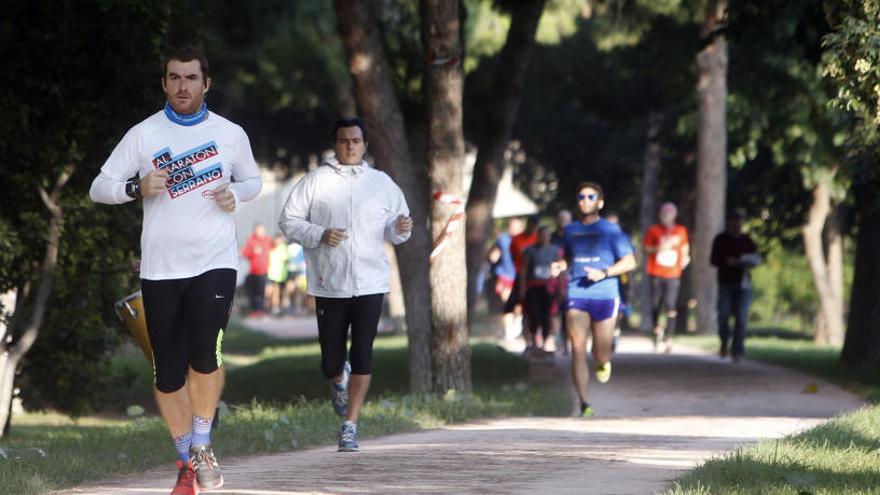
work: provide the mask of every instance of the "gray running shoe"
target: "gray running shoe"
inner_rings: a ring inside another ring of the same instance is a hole
[[[343,368],[343,378],[340,383],[332,382],[331,385],[331,403],[336,414],[341,417],[346,416],[348,411],[348,402],[349,398],[348,393],[348,386],[351,370],[350,362],[346,361]]]
[[[214,489],[222,486],[224,481],[217,461],[210,445],[206,446],[192,447],[190,451],[191,462],[196,476],[197,483],[201,489]]]
[[[338,452],[359,452],[359,447],[357,441],[357,424],[355,423],[346,422],[342,424],[339,434],[338,445]]]

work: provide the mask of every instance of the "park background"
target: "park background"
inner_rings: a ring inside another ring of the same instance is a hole
[[[680,319],[688,332],[714,335],[714,274],[708,263],[708,247],[728,208],[741,205],[749,213],[748,230],[758,242],[765,263],[755,271],[752,334],[782,337],[771,346],[793,345],[792,360],[842,381],[875,402],[879,364],[880,218],[877,130],[880,120],[879,3],[875,1],[738,2],[683,0],[568,0],[420,2],[400,0],[328,1],[128,1],[8,1],[0,14],[0,48],[6,68],[0,76],[0,292],[5,293],[0,358],[0,415],[9,449],[35,444],[25,428],[48,417],[80,427],[94,417],[125,423],[128,406],[150,407],[141,362],[119,325],[112,303],[138,289],[136,273],[141,211],[135,204],[114,208],[91,204],[86,191],[101,165],[126,130],[161,107],[161,55],[169,46],[192,43],[204,47],[212,66],[208,108],[245,127],[262,168],[282,180],[312,168],[329,147],[327,131],[337,115],[359,114],[366,118],[375,166],[388,172],[406,193],[417,225],[413,240],[397,249],[406,313],[405,335],[388,341],[396,368],[394,383],[376,391],[408,397],[466,397],[442,404],[468,409],[468,400],[485,398],[486,414],[506,414],[528,399],[515,398],[524,365],[470,338],[481,331],[472,287],[495,227],[491,213],[502,172],[510,167],[515,182],[547,217],[572,205],[576,184],[588,178],[606,187],[606,208],[616,210],[636,243],[662,200],[679,204],[681,222],[690,228],[695,262],[688,272],[681,304],[692,317]],[[307,404],[324,392],[292,389],[254,393],[254,363],[282,367],[262,375],[317,376],[304,358],[291,370],[289,357],[308,353],[308,344],[283,344],[244,331],[232,332],[226,348],[240,356],[242,390],[235,391],[235,369],[230,369],[230,403],[252,405],[243,414]],[[467,200],[467,221],[432,264],[427,255],[456,206],[431,200],[438,190]],[[476,154],[471,185],[465,190],[463,165],[466,153]],[[31,415],[7,422],[14,395]],[[273,413],[271,426],[295,413]],[[43,490],[57,481],[35,481]]]

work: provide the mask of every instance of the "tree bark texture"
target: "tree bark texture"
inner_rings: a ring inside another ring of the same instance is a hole
[[[832,335],[843,337],[843,309],[833,288],[823,240],[823,232],[827,221],[831,214],[832,208],[832,203],[829,186],[826,182],[820,181],[814,187],[812,193],[812,203],[809,210],[807,222],[801,228],[806,255],[818,297],[821,317],[817,319],[817,326],[815,336],[816,343],[823,344],[831,344]],[[838,345],[843,342],[839,340]]]
[[[639,222],[640,232],[640,238],[643,239],[648,228],[655,223],[657,209],[656,200],[661,165],[660,158],[660,145],[658,137],[662,120],[662,115],[653,111],[649,116],[645,151],[643,163],[643,174],[641,192],[641,201]],[[647,265],[643,249],[637,249],[640,257],[639,269],[641,276],[641,282],[638,287],[638,298],[642,316],[640,325],[640,329],[644,332],[650,332],[655,324],[651,319],[652,311],[652,304],[649,278],[646,269]]]
[[[843,346],[845,334],[845,315],[846,307],[844,295],[844,276],[843,272],[844,240],[841,231],[841,205],[833,201],[831,213],[826,221],[824,236],[826,251],[826,260],[829,282],[835,307],[839,308],[841,325],[834,330],[829,332],[829,344],[837,346]]]
[[[388,172],[405,194],[414,221],[412,239],[396,248],[404,294],[409,351],[410,385],[414,393],[431,391],[430,331],[431,327],[429,273],[428,258],[431,246],[429,226],[428,187],[425,171],[415,167],[408,145],[404,120],[393,84],[391,70],[384,53],[376,20],[371,16],[368,3],[358,0],[334,0],[337,28],[345,48],[350,71],[354,81],[355,97],[369,132],[369,149],[379,167]]]
[[[726,0],[709,0],[702,31],[705,47],[697,54],[697,64],[699,72],[697,88],[699,104],[699,113],[697,135],[697,199],[693,254],[695,293],[698,303],[698,332],[703,333],[713,333],[717,331],[717,316],[716,311],[717,289],[716,270],[710,264],[711,245],[715,236],[723,230],[726,204],[726,164],[727,146],[726,123],[727,69],[728,63],[727,44],[722,30],[725,20]]]
[[[880,369],[880,327],[877,323],[880,319],[880,290],[877,285],[880,278],[880,239],[880,207],[877,203],[877,183],[864,183],[856,186],[856,200],[859,218],[853,282],[851,292],[851,299],[845,339],[840,361],[846,366],[859,369]]]
[[[428,124],[427,160],[432,192],[450,195],[463,204],[463,185],[464,147],[462,106],[463,88],[461,21],[459,14],[459,2],[444,0],[421,0],[422,39],[426,57],[425,75],[423,80]],[[458,205],[435,200],[432,204],[432,236],[436,240],[446,236],[443,250],[432,260],[430,271],[432,332],[431,345],[433,388],[435,392],[444,393],[450,389],[463,392],[472,391],[470,356],[468,341],[465,242],[464,230],[460,228],[447,234],[447,224]],[[455,220],[461,226],[465,219]]]
[[[50,193],[40,187],[39,193],[50,214],[50,219],[47,230],[46,252],[40,268],[40,277],[29,321],[21,326],[22,332],[18,333],[19,323],[24,317],[19,313],[25,305],[16,303],[16,310],[11,319],[10,332],[11,342],[7,338],[0,343],[0,425],[4,426],[0,433],[1,437],[9,421],[14,388],[15,372],[22,359],[32,347],[38,336],[44,319],[52,287],[54,271],[57,264],[59,247],[63,224],[63,211],[60,204],[61,192],[75,169],[71,165],[62,170]]]
[[[482,263],[486,256],[486,242],[494,234],[492,213],[498,185],[504,169],[504,154],[511,139],[521,99],[530,58],[535,42],[535,34],[546,0],[523,0],[510,3],[511,23],[492,86],[495,90],[489,97],[490,101],[477,142],[477,155],[466,208],[467,280],[468,309],[473,309],[476,298],[476,280]]]

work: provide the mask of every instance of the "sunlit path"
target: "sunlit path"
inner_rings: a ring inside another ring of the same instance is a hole
[[[650,353],[650,342],[640,338],[624,338],[615,360],[614,376],[607,386],[590,386],[598,417],[587,420],[576,418],[517,418],[476,422],[417,433],[363,440],[360,454],[337,454],[334,445],[288,453],[223,460],[227,484],[213,494],[381,493],[550,493],[645,494],[660,491],[680,472],[710,457],[760,439],[778,437],[816,425],[833,414],[860,406],[863,402],[837,387],[786,369],[748,362],[738,365],[692,351],[678,350],[672,355]],[[150,472],[91,487],[60,492],[89,494],[166,493],[173,482],[167,466]],[[554,374],[564,376],[568,363],[559,358]],[[806,384],[818,384],[817,394],[802,394]]]

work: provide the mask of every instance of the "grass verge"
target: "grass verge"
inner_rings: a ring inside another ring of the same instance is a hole
[[[746,342],[746,355],[750,359],[795,369],[827,380],[859,394],[873,404],[833,419],[822,425],[799,434],[778,440],[766,441],[707,462],[675,481],[665,495],[751,494],[786,495],[855,495],[880,494],[880,372],[847,369],[839,363],[839,348],[816,346],[812,342],[784,335],[775,337],[749,337]],[[684,337],[680,342],[712,351],[717,350],[718,340],[713,337]]]
[[[317,344],[272,341],[260,352],[251,338],[242,335],[247,353],[235,354],[239,349],[226,347],[231,361],[245,363],[230,367],[224,397],[232,408],[214,434],[217,454],[222,458],[238,455],[277,452],[333,443],[339,422],[329,406],[327,381],[318,372],[319,352]],[[75,420],[56,414],[31,413],[15,418],[11,435],[0,440],[0,487],[16,487],[15,494],[36,494],[169,464],[176,454],[161,419],[155,416],[137,419],[82,418]],[[562,415],[568,412],[568,398],[562,385],[529,385],[527,363],[489,344],[475,342],[472,346],[474,394],[466,396],[448,394],[444,397],[405,395],[409,381],[406,343],[403,337],[380,337],[376,342],[374,381],[359,424],[359,432],[364,439],[392,433],[411,431],[472,419],[512,415]],[[133,358],[123,358],[119,363],[132,369],[134,383],[149,382],[149,373]],[[149,387],[144,391],[128,394],[127,399],[132,401],[151,400]]]
[[[666,495],[705,495],[714,494],[737,495],[857,495],[880,494],[880,405],[871,405],[843,415],[815,428],[794,436],[772,441],[763,441],[756,445],[707,462],[676,481]]]

